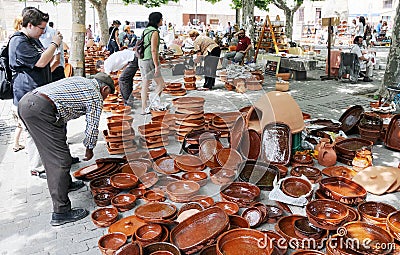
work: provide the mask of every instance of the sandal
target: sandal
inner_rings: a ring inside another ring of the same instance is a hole
[[[13,147],[13,151],[16,152],[17,152],[24,149],[26,147],[22,145],[17,146],[19,147]]]

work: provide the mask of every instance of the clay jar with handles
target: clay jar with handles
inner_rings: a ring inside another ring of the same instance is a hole
[[[318,154],[322,144],[325,143],[330,143],[330,139],[328,138],[321,138],[319,142],[315,147],[314,150],[314,154],[316,154],[317,159],[318,157],[319,154]]]
[[[319,149],[318,156],[318,163],[323,166],[327,167],[332,166],[336,164],[337,157],[336,153],[333,148],[333,145],[329,143],[321,142],[321,145]]]

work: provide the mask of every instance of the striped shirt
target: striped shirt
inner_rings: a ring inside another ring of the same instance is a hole
[[[35,89],[37,91],[48,96],[54,103],[58,112],[66,124],[70,120],[78,118],[81,116],[86,115],[86,123],[85,138],[83,142],[86,148],[91,149],[95,147],[99,133],[98,129],[103,103],[103,99],[100,90],[100,86],[95,79],[88,79],[81,77],[69,77],[71,78],[66,78]]]

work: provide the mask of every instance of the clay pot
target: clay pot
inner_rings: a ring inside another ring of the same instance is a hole
[[[328,138],[321,138],[319,142],[315,147],[314,149],[314,153],[317,153],[317,156],[320,149],[321,149],[321,145],[323,144],[330,143],[330,139]]]
[[[363,148],[356,151],[356,155],[353,160],[352,162],[353,168],[356,171],[360,171],[370,166],[372,166],[372,155],[371,151],[365,148]]]
[[[320,148],[319,147],[318,159],[318,163],[323,166],[327,167],[332,166],[336,164],[337,156],[332,144],[322,142]]]
[[[281,190],[287,195],[293,197],[298,198],[309,193],[312,189],[312,186],[310,182],[306,180],[296,177],[289,177],[284,180],[281,185]]]
[[[322,199],[314,200],[307,204],[306,209],[307,216],[310,222],[315,226],[324,229],[330,230],[334,230],[338,228],[347,218],[349,213],[347,207],[341,203],[332,200]]]
[[[91,218],[94,224],[99,227],[108,227],[118,219],[118,212],[116,208],[114,207],[110,207],[112,208],[101,208],[96,210],[91,214]]]
[[[117,211],[123,212],[127,211],[133,208],[136,204],[136,196],[131,194],[119,194],[111,199],[111,204],[119,210]]]
[[[100,250],[103,255],[111,255],[115,253],[120,247],[124,245],[127,240],[127,236],[126,235],[122,233],[117,232],[115,233],[110,233],[105,235],[100,238],[98,242],[98,246]]]

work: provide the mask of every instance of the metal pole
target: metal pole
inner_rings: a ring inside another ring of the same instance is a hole
[[[97,33],[96,32],[96,28],[95,17],[95,10],[94,6],[92,6],[93,10],[93,34]]]
[[[196,24],[193,25],[197,25],[198,20],[197,19],[197,0],[196,1],[195,14],[195,16]]]

